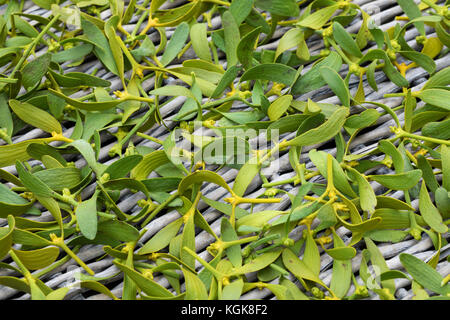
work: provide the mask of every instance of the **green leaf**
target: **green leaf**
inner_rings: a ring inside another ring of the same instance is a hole
[[[351,247],[347,247],[340,237],[332,230],[333,234],[334,244],[334,248],[327,250],[328,254],[336,260],[333,261],[332,280],[331,278],[330,288],[334,293],[337,296],[341,298],[345,296],[350,288],[352,275],[352,265],[351,260],[356,254],[356,250]]]
[[[268,110],[268,115],[271,121],[272,120],[277,120],[282,117],[282,115],[286,112],[290,105],[293,99],[293,95],[283,95],[272,102]]]
[[[96,174],[99,178],[100,178],[103,172],[103,165],[98,163],[97,164],[95,152],[92,147],[89,143],[84,140],[75,140],[68,145],[74,147],[80,152],[80,153],[84,158],[88,164]]]
[[[194,217],[194,213],[190,213],[186,220],[185,218],[185,223],[182,234],[181,241],[181,248],[187,248],[195,252],[195,232]],[[184,250],[180,250],[180,259],[186,263],[190,267],[194,269],[195,267],[195,258],[189,254]]]
[[[298,28],[293,28],[289,30],[281,37],[281,38],[277,47],[274,59],[275,62],[279,56],[286,51],[297,46],[299,46],[304,39],[304,34],[302,30]]]
[[[436,64],[433,59],[426,55],[422,53],[414,51],[400,51],[399,53],[406,58],[414,62],[425,70],[430,74],[433,74],[436,68]]]
[[[347,119],[344,125],[344,129],[350,134],[352,135],[362,129],[372,125],[377,121],[380,116],[380,113],[374,109],[367,109],[358,114],[353,115],[347,118]]]
[[[353,169],[347,169],[352,173],[355,178],[358,185],[360,200],[360,205],[362,210],[366,211],[371,215],[374,211],[377,204],[377,199],[374,190],[370,184],[357,170]]]
[[[338,72],[342,65],[342,59],[338,53],[332,51],[328,56],[319,62],[318,62],[308,71],[297,79],[295,83],[292,86],[292,94],[296,95],[296,94],[300,95],[320,88],[326,84],[319,71],[322,66],[326,66],[333,69],[334,71]]]
[[[408,273],[423,287],[432,291],[438,294],[445,296],[450,292],[450,285],[448,284],[441,286],[443,278],[436,270],[421,260],[409,254],[405,253],[401,253],[399,256],[402,264],[405,268]]]
[[[142,161],[143,157],[144,156],[138,155],[131,155],[124,157],[114,162],[104,170],[104,173],[108,173],[110,176],[110,180],[122,178],[124,177],[131,171]]]
[[[341,223],[342,223],[344,227],[348,229],[354,233],[362,233],[375,229],[379,225],[382,220],[381,218],[372,216],[372,218],[359,223],[349,223],[344,220],[338,215],[336,215],[336,216]]]
[[[338,8],[339,7],[336,3],[336,5],[331,5],[318,10],[313,13],[308,15],[297,23],[297,25],[304,27],[310,28],[316,30],[321,29],[327,22],[332,16]]]
[[[180,183],[178,187],[179,194],[183,194],[191,185],[196,184],[200,184],[204,182],[208,182],[216,184],[224,188],[229,191],[232,190],[221,176],[211,171],[205,170],[201,170],[193,173],[185,177]]]
[[[57,191],[61,191],[65,188],[71,189],[75,187],[81,183],[82,179],[80,170],[76,168],[70,167],[61,167],[57,168],[54,168],[38,171],[35,173],[33,175],[41,180],[45,184],[53,190]]]
[[[17,243],[14,239],[13,233],[15,226],[15,220],[13,216],[12,215],[8,215],[7,220],[8,218],[8,228],[4,227],[0,229],[0,259],[4,258],[8,253],[14,243]]]
[[[293,274],[296,278],[301,279],[309,280],[325,286],[323,283],[309,267],[301,260],[297,256],[294,252],[287,248],[285,248],[282,253],[282,258],[284,266]]]
[[[251,12],[254,0],[243,0],[239,1],[232,1],[230,6],[229,9],[230,12],[233,16],[235,20],[237,25],[241,25],[241,24],[247,17],[250,13]]]
[[[72,48],[54,53],[51,57],[51,62],[62,63],[68,61],[77,61],[83,58],[88,55],[92,51],[94,47],[92,44],[88,43],[84,43],[84,44],[79,45]]]
[[[406,14],[410,20],[417,19],[417,18],[421,17],[421,12],[417,4],[412,0],[397,0],[398,3],[402,9]],[[425,30],[424,23],[422,22],[415,22],[414,24],[418,31],[423,35],[425,35]]]
[[[235,230],[228,219],[222,217],[221,222],[221,236],[223,241],[234,241],[239,239]],[[229,247],[225,249],[225,251],[229,260],[233,265],[235,267],[240,267],[242,264],[241,246],[237,244]]]
[[[343,49],[348,53],[354,56],[359,58],[363,56],[362,55],[361,51],[356,43],[351,36],[340,23],[336,22],[334,22],[332,26],[333,26],[333,36],[335,40],[341,47]]]
[[[309,299],[298,287],[298,286],[291,281],[285,278],[281,278],[280,281],[280,285],[281,285],[287,288],[288,292],[287,293],[288,296],[290,296],[292,300],[309,300]]]
[[[32,270],[37,270],[42,269],[48,266],[54,262],[58,257],[60,252],[59,248],[55,247],[45,247],[45,248],[33,250],[29,250],[25,251],[13,249],[14,252],[22,263],[24,264],[27,269]]]
[[[166,85],[168,86],[161,87],[157,89],[155,89],[149,92],[149,94],[155,95],[172,96],[182,96],[190,98],[196,100],[196,98],[190,90],[185,87],[176,85]]]
[[[436,206],[444,219],[448,219],[450,216],[450,197],[446,189],[440,187],[436,189],[435,194],[435,198]]]
[[[269,251],[259,255],[258,256],[242,266],[234,269],[235,270],[231,273],[234,275],[243,275],[248,273],[255,272],[264,268],[272,263],[280,256],[281,252],[281,250],[275,250],[273,251]]]
[[[58,202],[54,199],[50,197],[40,196],[39,196],[35,194],[36,198],[44,207],[48,209],[51,214],[60,227],[62,229],[63,229],[63,225],[61,211]]]
[[[206,203],[211,207],[229,216],[231,215],[232,210],[232,206],[229,204],[213,200],[202,196],[202,200]],[[235,214],[237,219],[239,219],[249,214],[247,210],[237,207],[235,209]]]
[[[16,168],[23,185],[37,196],[45,197],[49,197],[53,196],[53,191],[43,182],[37,177],[33,175],[25,169],[24,165],[18,161],[16,163]]]
[[[237,53],[237,49],[239,42],[240,38],[240,34],[239,27],[236,22],[231,12],[229,11],[225,11],[222,16],[222,23],[224,31],[224,36],[225,46],[227,61],[227,67],[230,67],[238,63]]]
[[[310,130],[300,135],[293,139],[288,141],[288,146],[304,146],[313,145],[327,141],[335,136],[342,128],[344,124],[349,113],[348,107],[340,107],[333,113],[325,123],[316,128]]]
[[[449,140],[450,138],[450,119],[449,119],[438,122],[430,122],[423,126],[422,131],[422,135],[424,136],[431,137],[444,140]]]
[[[430,164],[426,158],[422,155],[417,156],[417,165],[420,170],[422,170],[422,175],[425,182],[429,190],[433,192],[434,193],[439,186],[439,185],[435,176],[432,168]]]
[[[265,211],[259,211],[255,213],[247,215],[239,219],[236,223],[236,229],[237,229],[239,233],[250,233],[248,232],[244,232],[240,230],[245,226],[246,227],[252,227],[261,228],[272,219],[278,216],[283,214],[283,212],[281,211],[272,210],[269,210]]]
[[[322,77],[327,83],[332,90],[338,97],[343,105],[350,108],[350,93],[344,81],[336,71],[326,66],[322,66],[319,70]]]
[[[322,206],[321,206],[318,212],[317,217],[320,221],[320,224],[314,229],[318,231],[329,228],[329,227],[333,226],[337,223],[337,219],[336,218],[335,213],[331,204],[326,204]]]
[[[171,38],[165,48],[162,56],[160,59],[161,64],[164,66],[168,65],[178,54],[184,46],[189,35],[189,25],[185,22],[181,22],[176,28]]]
[[[450,84],[450,67],[446,67],[438,72],[431,76],[422,89],[422,91],[424,91],[428,89],[432,89],[437,87],[446,86]]]
[[[182,271],[185,278],[186,284],[186,295],[185,299],[188,300],[207,300],[208,298],[208,294],[204,284],[203,283],[199,278],[199,277],[190,271],[182,267]]]
[[[0,285],[7,287],[9,287],[23,292],[30,293],[30,289],[28,283],[24,280],[11,276],[0,276]]]
[[[254,5],[262,10],[270,12],[272,14],[282,16],[290,16],[295,17],[299,15],[300,11],[296,1],[292,0],[254,0]]]
[[[2,115],[2,117],[0,117],[0,128],[1,128],[5,129],[8,136],[11,137],[13,132],[13,129],[14,125],[11,112],[7,102],[8,101],[5,93],[4,93],[0,95],[0,112]]]
[[[141,162],[134,167],[131,171],[130,176],[135,179],[140,180],[146,179],[154,170],[168,163],[169,160],[166,154],[163,150],[158,150],[145,155]]]
[[[226,72],[223,75],[221,79],[211,96],[211,98],[215,99],[221,96],[227,87],[231,85],[238,75],[239,72],[241,68],[237,66],[232,66],[228,68],[227,68]]]
[[[235,194],[239,196],[243,196],[248,187],[252,181],[258,173],[261,167],[256,163],[256,158],[250,158],[241,168],[238,173],[235,179],[232,190]]]
[[[386,187],[390,189],[397,190],[406,190],[410,189],[416,185],[419,181],[422,176],[421,170],[415,169],[407,172],[389,175],[372,175],[368,176],[371,180],[376,181]]]
[[[208,45],[207,32],[207,25],[204,23],[197,23],[192,25],[190,29],[190,35],[192,46],[195,52],[199,58],[208,61],[212,61],[210,50]]]
[[[105,66],[108,70],[117,75],[120,75],[116,64],[114,55],[109,44],[108,40],[99,28],[93,23],[89,21],[82,16],[81,21],[81,26],[83,30],[84,35],[91,41],[96,44],[94,51],[95,54]]]
[[[333,259],[338,260],[349,260],[356,256],[356,251],[357,250],[352,247],[337,247],[339,248],[334,248],[326,250],[327,254],[330,255]]]
[[[239,300],[240,297],[242,293],[244,286],[244,282],[242,279],[238,279],[223,287],[222,292],[221,300]]]
[[[98,191],[89,199],[82,202],[77,206],[75,210],[75,214],[77,219],[77,223],[79,227],[82,234],[88,239],[93,240],[97,233],[97,199]]]
[[[448,231],[448,227],[443,223],[443,219],[438,210],[433,204],[428,193],[426,186],[423,180],[420,192],[419,205],[419,209],[422,216],[427,224],[435,231],[440,233],[444,233]]]
[[[379,143],[379,148],[382,152],[391,157],[395,168],[396,173],[402,173],[404,170],[404,162],[402,156],[400,152],[395,146],[393,143],[388,140],[381,140]]]
[[[442,169],[443,173],[442,180],[442,187],[446,189],[446,190],[450,190],[450,148],[445,145],[441,145],[441,149]]]
[[[61,124],[51,115],[45,111],[30,104],[31,103],[23,102],[23,103],[17,100],[12,99],[8,101],[11,108],[18,117],[27,123],[44,131],[50,133],[54,132],[61,135],[62,131]]]
[[[376,209],[372,216],[372,218],[378,217],[382,219],[381,223],[377,225],[377,229],[404,229],[409,227],[410,225],[409,215],[408,211],[389,208],[380,208]]]
[[[32,207],[33,203],[28,201],[11,190],[3,184],[0,184],[0,218],[6,219],[8,215],[18,216],[25,213]]]
[[[83,102],[79,100],[71,98],[53,89],[49,88],[48,91],[52,94],[64,99],[68,104],[80,109],[90,111],[102,111],[114,108],[115,107],[127,100],[123,99],[117,99],[99,102]]]
[[[306,234],[305,251],[304,249],[303,261],[316,276],[319,276],[320,272],[320,255],[319,250],[312,236],[311,232],[307,232]]]
[[[390,270],[381,252],[374,242],[368,238],[364,238],[367,248],[367,249],[370,253],[370,258],[373,265],[378,267],[380,272],[385,272]],[[388,289],[393,295],[395,292],[395,288],[396,288],[394,280],[383,280],[385,281],[381,281],[382,286]]]
[[[69,287],[63,287],[55,290],[46,295],[46,300],[63,300],[64,298],[67,294],[70,289]]]
[[[119,241],[128,242],[136,241],[139,237],[139,232],[136,228],[125,222],[116,220],[110,220],[98,223],[97,229],[97,233],[108,238],[111,238]]]
[[[159,231],[147,242],[144,245],[138,252],[140,254],[147,254],[159,251],[169,245],[170,241],[177,235],[183,223],[183,219],[179,218],[166,226]]]
[[[368,232],[367,233],[366,231],[365,236],[370,238],[371,240],[381,242],[386,242],[397,243],[402,241],[409,235],[409,231],[397,230],[373,230]],[[377,228],[380,228],[380,225],[378,225]],[[384,223],[384,219],[383,222],[381,223]]]
[[[17,229],[15,229],[12,234],[13,242],[19,244],[35,247],[44,247],[54,245],[52,242],[44,238],[29,231]]]
[[[58,84],[63,87],[77,87],[82,86],[105,87],[109,87],[111,84],[111,82],[91,75],[79,72],[68,72],[63,75],[53,71],[49,69],[49,73],[55,78],[55,80]]]
[[[156,52],[156,48],[154,44],[148,36],[144,38],[144,39],[141,43],[139,48],[130,51],[130,52],[133,56],[137,63],[138,62],[142,61],[142,57],[150,56],[150,57],[154,56]],[[184,44],[185,43],[181,44],[184,45]]]
[[[357,63],[360,65],[365,62],[370,60],[371,61],[378,59],[383,59],[385,64],[383,70],[388,78],[398,86],[403,87],[408,87],[409,83],[400,73],[394,66],[384,50],[378,49],[374,49],[367,52]]]
[[[353,190],[351,186],[345,173],[337,160],[333,158],[332,161],[333,179],[335,187],[341,192],[348,195],[353,197],[357,197],[357,194]],[[324,178],[328,178],[327,167],[327,153],[323,151],[318,151],[314,149],[308,153],[310,158],[313,163],[317,168]]]
[[[119,262],[114,260],[113,263],[123,272],[132,279],[141,290],[146,294],[150,296],[159,297],[173,297],[172,293],[153,280],[145,277],[140,273],[125,265]]]
[[[253,58],[253,53],[258,40],[259,36],[261,32],[261,26],[244,35],[240,40],[236,49],[237,57],[239,61],[243,66],[246,71],[251,68],[253,64],[252,62]],[[241,1],[235,1],[232,3],[238,3]]]
[[[25,65],[25,67],[21,70],[22,76],[22,83],[24,87],[28,90],[35,87],[42,80],[46,73],[50,63],[51,59],[51,53],[47,52],[29,63]]]
[[[247,70],[241,77],[240,82],[251,80],[267,80],[272,81],[278,83],[282,83],[289,86],[293,83],[296,77],[297,71],[294,69],[286,65],[278,63],[265,63],[253,67]]]
[[[80,286],[83,288],[84,288],[96,291],[105,295],[115,300],[118,300],[118,298],[106,287],[102,284],[97,281],[91,280],[84,280],[80,282]]]

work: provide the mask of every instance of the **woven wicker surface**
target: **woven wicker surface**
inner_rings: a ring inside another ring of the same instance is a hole
[[[122,292],[122,275],[112,263],[112,258],[105,256],[101,245],[83,246],[78,255],[95,272],[97,277],[111,277],[101,283],[108,286],[114,294],[120,297]],[[425,233],[419,242],[408,236],[404,241],[393,244],[388,243],[378,245],[390,269],[403,270],[398,255],[403,252],[410,253],[426,262],[435,252],[432,242]],[[384,31],[399,22],[393,19],[403,12],[396,2],[391,0],[368,1],[364,0],[356,0],[358,4],[375,19]],[[378,141],[392,136],[389,126],[395,124],[388,114],[379,118],[376,128],[357,137],[352,144],[352,153],[364,153],[376,147]],[[379,91],[375,92],[366,84],[365,89],[367,100],[381,102],[393,108],[401,104],[401,98],[383,98],[384,94],[398,91],[398,87],[387,79],[383,73],[376,73]],[[46,274],[42,279],[49,287],[54,289],[66,285],[71,280],[76,269],[76,263],[72,260]],[[82,65],[66,70],[90,73],[97,67],[97,75],[112,82],[111,91],[121,90],[121,83],[119,78],[104,69],[98,59],[86,60]],[[280,166],[265,168],[264,173],[270,182],[285,180],[296,175],[289,164],[288,153],[280,155]],[[140,241],[144,242],[164,226],[180,216],[175,210],[155,218],[146,226],[148,230]],[[220,234],[220,218],[222,214],[204,203],[200,202],[199,209],[216,234]],[[118,206],[126,213],[135,213],[141,209],[135,204],[143,196],[127,192],[121,194]],[[161,108],[161,115],[170,129],[175,125],[170,119],[176,114],[184,101],[184,97],[180,97]],[[205,249],[215,239],[203,230],[196,235],[196,249],[200,256],[207,260],[212,259]],[[329,89],[323,88],[300,97],[304,100],[309,97],[318,102],[339,103],[338,99]],[[407,73],[407,78],[413,90],[419,90],[429,75],[422,69],[417,68]],[[65,299],[108,299],[106,296],[78,288],[73,287]],[[102,139],[102,147],[99,158],[100,162],[108,164],[116,160],[109,158],[108,151],[116,143],[111,135],[103,134]],[[327,286],[331,282],[332,258],[322,252],[320,277]],[[405,279],[396,279],[396,297],[400,299],[411,299],[413,295],[410,289],[410,281]],[[0,286],[0,299],[29,299],[31,295],[22,293],[11,288]],[[214,185],[208,185],[201,190],[205,196],[211,199],[219,200],[226,196],[226,191]],[[450,273],[450,266],[446,259],[450,251],[448,245],[442,248],[437,271],[444,275]],[[243,295],[241,299],[275,299],[270,291],[264,289],[251,291]],[[287,210],[291,204],[286,194],[280,204],[258,205],[254,210]],[[257,176],[247,190],[248,197],[254,198],[264,192],[261,180]],[[325,144],[303,148],[301,160],[307,163],[307,168],[314,166],[308,160],[308,151],[315,147],[334,155],[337,150],[326,148]],[[26,1],[24,12],[48,17],[50,13],[36,6],[30,1]],[[169,132],[164,126],[155,126],[146,133],[163,141]],[[24,133],[12,141],[16,142],[44,136],[41,130],[35,129]],[[266,49],[275,49],[285,30],[281,28],[275,32],[271,42],[262,47]],[[222,169],[218,172],[231,186],[237,173],[235,169]],[[321,40],[313,38],[307,40],[312,54],[316,53],[323,49]],[[405,37],[411,47],[416,48],[414,39],[419,33],[413,28],[406,32]],[[158,144],[136,137],[132,140],[137,145],[149,146],[156,149],[161,148]],[[448,56],[436,60],[437,71],[450,65],[450,60]],[[352,261],[353,271],[357,273],[362,255],[358,254]],[[361,21],[356,19],[347,29],[352,32],[358,31]],[[41,221],[51,221],[52,217],[49,212],[44,212],[41,216],[33,219]],[[351,233],[341,227],[337,233],[346,241]],[[82,195],[85,199],[93,193],[95,186],[90,186],[83,191]],[[302,227],[298,227],[291,234],[292,239],[300,238]],[[295,194],[297,187],[287,184],[280,187]],[[142,84],[147,91],[154,87],[151,79]],[[196,56],[191,48],[182,58],[187,59]],[[358,84],[354,78],[350,86],[352,94],[356,91]],[[164,286],[169,287],[167,280],[158,277],[154,279]],[[395,192],[388,196],[401,199],[404,192]],[[152,40],[158,41],[159,37],[157,32],[149,31]],[[0,275],[11,275],[13,271],[0,268]],[[245,105],[233,104],[233,110],[246,109]],[[124,28],[132,31],[136,17]],[[215,17],[212,21],[214,27],[219,27],[220,19]],[[66,136],[70,135],[73,128],[67,126],[64,130]],[[84,159],[74,161],[77,166],[84,165]],[[107,19],[110,10],[102,12],[102,18]],[[168,39],[172,35],[173,29],[167,28]],[[4,169],[12,173],[16,173],[12,166]],[[381,185],[373,184],[375,190],[381,190]],[[427,35],[432,36],[433,29],[427,29]],[[398,113],[399,120],[403,121],[404,117],[402,113]],[[1,219],[0,226],[5,226],[7,222]],[[356,113],[361,110],[352,107],[352,112]],[[418,201],[411,203],[417,210]],[[177,80],[168,78],[168,83],[173,83]],[[176,5],[183,1],[174,1],[172,5]],[[355,289],[352,285],[349,294]],[[448,233],[443,236],[448,240]]]

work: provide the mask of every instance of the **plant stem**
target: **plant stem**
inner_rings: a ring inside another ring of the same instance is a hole
[[[19,61],[15,66],[8,78],[13,78],[16,72],[21,68],[23,64],[26,60],[31,52],[37,44],[53,25],[59,18],[61,16],[57,13],[53,18],[44,28],[38,35],[27,47],[25,51]]]

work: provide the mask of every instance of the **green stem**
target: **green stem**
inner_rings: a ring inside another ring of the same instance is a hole
[[[394,97],[403,97],[406,95],[403,93],[392,93],[388,94],[385,94],[384,96],[385,98]]]
[[[421,2],[425,3],[427,5],[437,11],[439,11],[440,7],[438,6],[434,3],[428,0],[421,0]]]
[[[56,243],[54,244],[58,245],[61,248],[73,259],[86,271],[91,275],[93,275],[96,273],[86,265],[70,248],[65,244],[63,240]]]
[[[228,241],[224,242],[225,249],[234,245],[240,245],[245,243],[254,241],[258,239],[258,236],[251,236],[253,237],[249,237],[236,240],[230,241]]]
[[[161,145],[163,145],[163,141],[148,135],[144,134],[140,132],[137,132],[136,135],[143,138],[150,140]]]
[[[280,235],[278,234],[275,234],[268,236],[254,242],[248,245],[252,249],[256,248],[261,245],[270,241],[276,240],[276,239],[280,238]]]
[[[142,224],[144,226],[148,224],[158,213],[162,210],[171,202],[176,198],[178,197],[178,191],[177,191],[172,194],[162,203],[152,211],[152,212],[146,219]]]
[[[402,130],[402,131],[397,137],[402,138],[400,137],[405,137],[419,140],[426,141],[438,144],[441,144],[450,145],[450,140],[444,140],[430,137],[422,136],[410,133],[407,132]]]
[[[262,186],[263,188],[267,188],[275,186],[287,184],[292,183],[298,179],[298,177],[296,176],[293,177],[285,180],[279,181],[268,183],[263,184]]]
[[[25,51],[19,61],[16,65],[11,73],[8,78],[13,78],[16,72],[21,68],[23,64],[26,60],[31,52],[37,44],[48,31],[57,20],[59,19],[60,15],[58,14],[53,17],[53,18],[44,28],[38,35],[27,47]]]

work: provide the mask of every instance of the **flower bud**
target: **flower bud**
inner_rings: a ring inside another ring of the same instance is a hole
[[[416,39],[416,43],[421,45],[425,45],[424,44],[427,39],[426,36],[420,35],[415,38]]]
[[[319,54],[321,57],[325,57],[329,55],[330,54],[330,50],[326,49],[322,49],[324,50],[321,50]]]
[[[323,299],[325,296],[323,292],[318,288],[317,287],[313,287],[311,290],[312,295],[317,298],[319,299]]]

